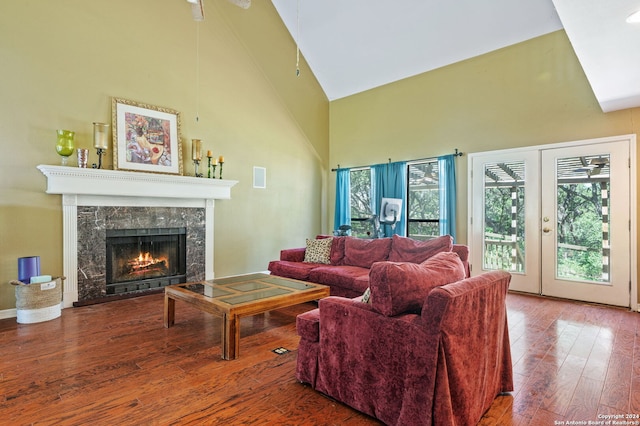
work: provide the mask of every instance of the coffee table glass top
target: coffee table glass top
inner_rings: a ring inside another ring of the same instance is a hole
[[[294,293],[294,292],[317,288],[316,284],[292,280],[266,274],[251,274],[249,275],[237,276],[204,281],[196,283],[179,284],[178,286],[217,301],[233,305],[256,301],[282,295]]]

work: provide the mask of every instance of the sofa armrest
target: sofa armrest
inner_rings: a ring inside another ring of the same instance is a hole
[[[297,248],[287,249],[281,250],[280,255],[280,261],[302,262],[304,261],[306,248],[302,247],[303,248]]]

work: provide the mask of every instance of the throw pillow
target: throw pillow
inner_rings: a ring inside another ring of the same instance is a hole
[[[365,268],[370,268],[373,263],[387,260],[391,244],[391,238],[371,239],[345,238],[345,253],[343,261],[343,265],[357,266]]]
[[[452,251],[453,245],[453,238],[449,235],[442,236],[429,240],[423,241],[415,240],[410,238],[393,235],[391,248],[388,261],[399,262],[404,262],[421,263],[436,254],[442,252],[448,252]]]
[[[305,253],[304,262],[309,263],[313,263],[330,264],[330,257],[331,249],[333,238],[324,238],[322,239],[306,239],[306,246]]]
[[[375,310],[386,316],[393,316],[408,312],[419,312],[432,289],[439,286],[458,281],[465,278],[465,270],[462,262],[455,252],[440,252],[420,264],[403,262],[380,262],[373,265],[370,272],[370,286],[371,296],[370,303]]]
[[[371,295],[370,288],[371,287],[368,287],[363,294],[361,301],[364,303],[369,303],[370,299],[370,293]]]

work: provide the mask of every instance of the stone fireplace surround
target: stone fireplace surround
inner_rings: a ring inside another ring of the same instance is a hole
[[[100,297],[106,285],[104,266],[97,267],[105,257],[104,240],[100,240],[107,228],[114,229],[155,226],[188,226],[187,247],[187,279],[212,279],[214,275],[214,200],[219,199],[230,199],[231,188],[237,181],[112,170],[81,168],[62,166],[41,165],[37,167],[47,178],[47,194],[62,194],[63,222],[63,273],[65,277],[63,296],[63,307],[71,307],[75,301]]]

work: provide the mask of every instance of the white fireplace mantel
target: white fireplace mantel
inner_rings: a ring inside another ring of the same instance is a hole
[[[47,178],[47,194],[62,194],[63,220],[63,269],[66,279],[64,284],[63,307],[71,307],[78,299],[78,258],[77,223],[78,206],[109,206],[184,207],[205,208],[206,224],[205,235],[205,279],[214,279],[214,199],[231,199],[231,189],[238,181],[124,171],[45,165],[36,166]]]
[[[62,166],[40,165],[36,167],[47,177],[47,194],[71,194],[97,196],[141,197],[161,198],[230,199],[231,189],[238,181],[199,178],[185,176],[147,173]]]

